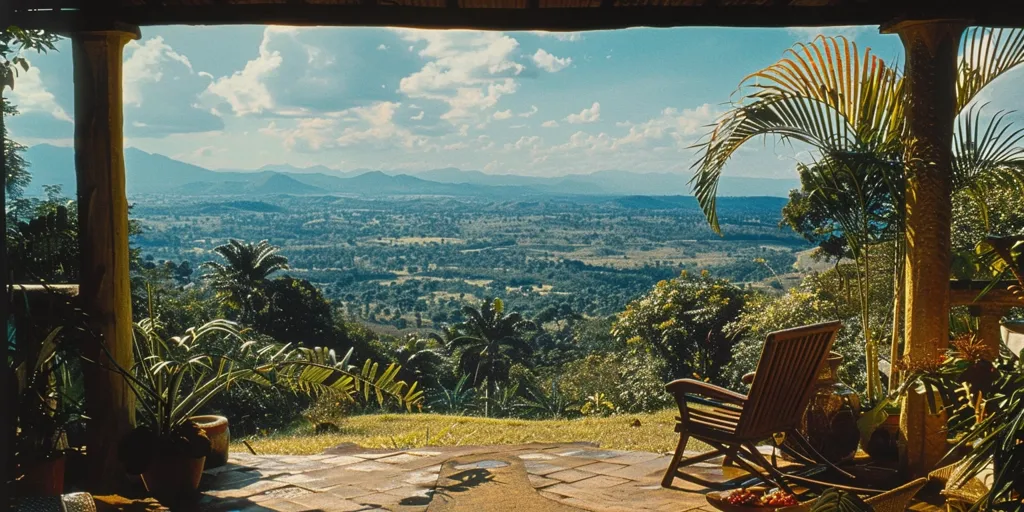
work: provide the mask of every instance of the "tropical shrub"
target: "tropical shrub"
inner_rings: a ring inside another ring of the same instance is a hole
[[[524,361],[530,356],[532,349],[524,338],[527,333],[536,330],[536,326],[516,312],[505,313],[504,302],[500,299],[484,299],[479,309],[466,305],[462,310],[466,320],[452,327],[448,335],[447,346],[454,354],[458,362],[458,368],[473,379],[473,384],[484,387],[484,415],[489,417],[489,401],[494,395],[496,385],[507,382],[510,368],[514,363]]]
[[[476,409],[476,390],[469,383],[469,374],[464,374],[453,387],[439,386],[428,393],[427,409],[431,411],[448,414],[464,415]]]
[[[731,361],[724,369],[725,380],[732,389],[743,390],[742,376],[755,370],[767,334],[779,330],[828,321],[842,320],[843,324],[832,349],[844,356],[844,362],[840,370],[842,379],[851,385],[863,386],[865,382],[864,347],[860,337],[860,328],[857,307],[842,291],[841,276],[838,270],[831,270],[822,274],[814,274],[806,278],[799,286],[789,289],[786,294],[779,296],[760,294],[751,295],[735,321],[729,325],[728,330],[736,339]]]
[[[145,319],[137,324],[133,346],[136,362],[132,368],[110,368],[121,374],[137,397],[140,425],[124,439],[119,451],[127,469],[133,472],[143,472],[159,451],[186,452],[197,458],[209,449],[209,443],[189,419],[201,413],[212,399],[232,386],[249,385],[281,388],[312,395],[330,394],[346,400],[369,399],[373,395],[380,404],[388,397],[410,409],[421,402],[422,396],[415,383],[411,385],[396,380],[399,368],[394,364],[378,375],[379,365],[368,360],[361,371],[348,365],[350,354],[338,362],[333,352],[325,349],[291,348],[287,345],[247,340],[234,323],[218,320],[188,330],[181,336],[165,337],[156,319]]]
[[[531,386],[526,389],[523,400],[523,407],[525,412],[529,417],[547,419],[561,419],[573,417],[579,413],[581,404],[577,401],[572,400],[561,391],[559,382],[556,378],[546,386]]]
[[[254,313],[253,327],[258,331],[284,343],[303,343],[309,346],[324,346],[337,350],[344,350],[344,340],[334,330],[331,305],[314,285],[306,280],[286,276],[267,281],[262,290],[265,297],[262,308]]]
[[[562,367],[560,385],[569,400],[576,402],[585,402],[588,398],[599,394],[615,405],[615,409],[624,412],[643,412],[657,410],[669,404],[669,397],[664,389],[665,383],[662,377],[664,370],[664,364],[654,356],[643,351],[625,351],[608,355],[592,354],[580,360],[568,364]]]
[[[610,332],[621,342],[650,351],[662,359],[666,366],[665,379],[698,376],[721,384],[721,369],[731,358],[732,339],[724,332],[724,327],[738,315],[744,304],[744,292],[726,280],[712,278],[706,271],[694,275],[684,270],[677,278],[660,282],[645,296],[628,304],[625,311],[619,315]]]

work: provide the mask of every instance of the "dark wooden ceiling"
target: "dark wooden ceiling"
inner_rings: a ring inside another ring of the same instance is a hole
[[[567,30],[589,30],[633,27],[714,26],[757,27],[843,25],[880,25],[903,19],[962,19],[978,25],[997,26],[1024,26],[1024,1],[1018,0],[0,0],[11,5],[10,15],[13,23],[26,28],[45,28],[69,30],[119,23],[135,25],[191,24],[269,24],[445,28]]]

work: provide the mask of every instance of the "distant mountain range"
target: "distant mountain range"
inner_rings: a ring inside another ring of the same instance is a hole
[[[370,170],[343,172],[323,166],[299,168],[288,165],[268,165],[257,170],[215,171],[133,148],[124,150],[128,194],[158,194],[204,196],[252,196],[278,194],[299,195],[337,194],[370,197],[393,196],[464,196],[506,198],[579,195],[594,196],[619,196],[636,195],[651,196],[690,195],[689,175],[669,173],[634,173],[623,171],[601,171],[590,174],[549,177],[487,174],[479,171],[450,168],[428,170],[414,175]],[[30,164],[32,179],[26,192],[31,195],[41,194],[45,185],[58,184],[67,192],[75,191],[74,154],[72,148],[41,144],[29,148],[24,156]],[[721,178],[719,196],[764,196],[787,197],[790,190],[799,187],[798,180],[736,177]]]

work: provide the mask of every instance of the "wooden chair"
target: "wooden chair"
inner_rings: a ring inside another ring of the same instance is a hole
[[[662,487],[671,487],[676,476],[705,485],[711,484],[682,472],[680,468],[722,455],[765,482],[790,490],[783,479],[784,475],[758,451],[756,444],[779,432],[793,437],[797,443],[809,453],[817,453],[796,429],[807,405],[820,369],[825,362],[841,324],[837,321],[775,332],[767,336],[749,393],[745,395],[703,382],[690,379],[675,380],[665,387],[674,396],[680,411],[676,430],[680,435],[679,443],[662,482]],[[684,451],[691,436],[713,447],[713,451],[684,459]],[[803,459],[807,464],[820,462]]]

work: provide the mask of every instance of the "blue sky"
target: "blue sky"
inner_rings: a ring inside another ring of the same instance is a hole
[[[190,27],[144,27],[142,38],[125,48],[125,144],[214,169],[249,169],[280,162],[302,167],[319,164],[342,170],[379,169],[417,171],[449,166],[488,172],[548,176],[604,170],[688,172],[696,154],[689,146],[702,136],[745,76],[778,60],[794,42],[811,40],[817,32],[846,35],[890,61],[903,56],[898,37],[878,34],[874,27],[831,29],[646,29],[560,34],[520,32],[422,31],[380,28]],[[70,43],[62,40],[57,53],[30,56],[32,71],[22,75],[11,97],[23,113],[10,121],[11,132],[21,142],[72,145],[72,75]],[[726,170],[734,176],[791,177],[799,150],[770,143],[749,145]]]

